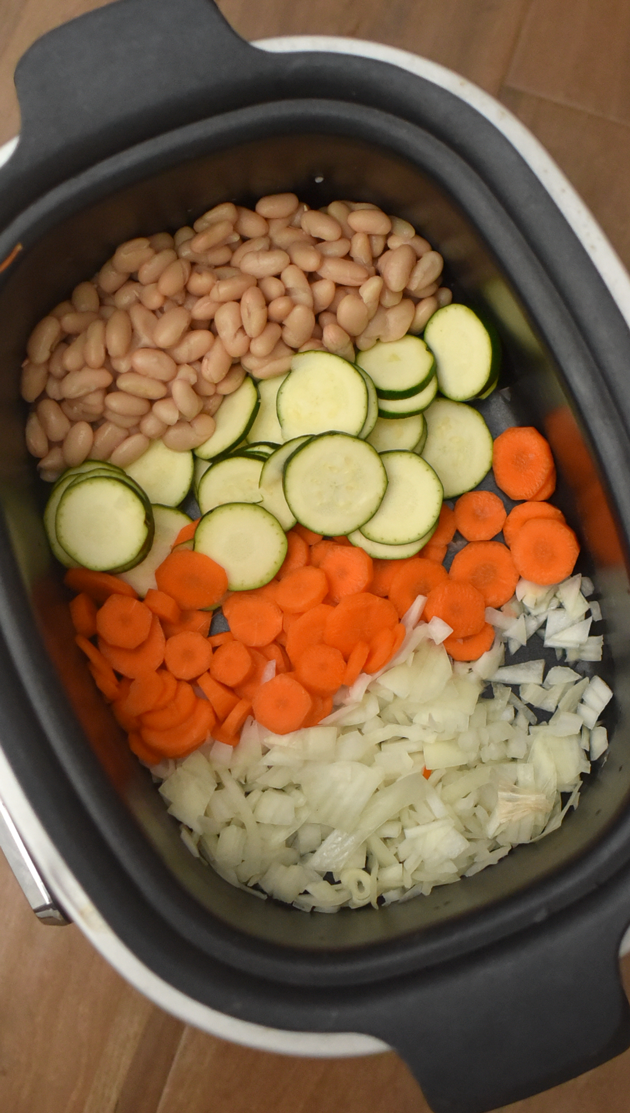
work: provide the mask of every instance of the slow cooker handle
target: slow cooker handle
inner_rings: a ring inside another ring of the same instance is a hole
[[[486,1113],[560,1084],[609,1060],[630,1046],[630,1008],[620,980],[619,946],[630,917],[630,878],[628,869],[583,901],[541,923],[446,968],[400,980],[397,989],[380,998],[378,1022],[362,1027],[395,1047],[414,1072],[434,1113]]]
[[[175,128],[249,103],[263,74],[267,82],[278,62],[237,36],[212,0],[119,0],[60,26],[36,41],[19,62],[14,76],[22,115],[18,148],[2,171],[3,189],[0,201],[0,229],[39,196],[88,167],[135,144]]]

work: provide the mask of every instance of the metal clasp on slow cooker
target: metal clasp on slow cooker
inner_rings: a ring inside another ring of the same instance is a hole
[[[26,898],[35,914],[43,923],[56,926],[68,925],[69,921],[59,908],[48,890],[31,857],[3,801],[0,798],[0,846]]]

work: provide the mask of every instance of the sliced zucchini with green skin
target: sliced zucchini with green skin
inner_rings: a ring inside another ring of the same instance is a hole
[[[276,406],[277,394],[283,382],[286,378],[286,374],[265,380],[259,380],[257,384],[260,398],[260,406],[254,422],[247,435],[247,440],[251,442],[258,441],[267,441],[282,444],[284,439],[277,414]]]
[[[458,303],[452,303],[436,311],[427,324],[424,335],[427,344],[435,355],[439,390],[447,399],[458,401],[464,401],[480,396],[491,387],[492,382],[497,379],[501,356],[499,339],[494,329],[489,329],[469,307]]]
[[[232,503],[217,507],[203,516],[195,532],[194,548],[215,560],[225,569],[228,579],[228,590],[247,590],[263,586],[273,578],[281,566],[286,556],[288,544],[285,532],[275,517],[259,505],[243,503]]]
[[[210,461],[194,457],[193,484],[193,490],[196,500],[198,496],[198,489],[199,483],[202,477],[211,465]]]
[[[434,470],[422,458],[411,451],[391,451],[380,454],[387,473],[388,486],[379,508],[374,516],[361,527],[361,532],[370,540],[381,544],[396,545],[412,543],[422,538],[437,522],[443,498],[442,485]]]
[[[416,446],[425,434],[426,426],[425,420],[422,413],[405,418],[393,419],[378,418],[372,431],[366,439],[379,453],[396,450],[416,450]]]
[[[202,477],[198,485],[197,498],[202,516],[215,507],[229,503],[259,503],[262,497],[258,487],[263,466],[262,460],[244,456],[230,456],[211,465]]]
[[[362,374],[357,367],[340,357],[324,351],[312,351],[297,354],[292,361],[291,370],[280,387],[277,397],[277,413],[285,441],[304,435],[316,435],[333,430],[358,436],[363,428],[368,414],[368,389]]]
[[[280,444],[273,444],[266,442],[256,442],[249,445],[239,447],[229,454],[232,456],[245,456],[265,461]]]
[[[424,412],[436,396],[438,388],[437,377],[434,373],[426,386],[416,394],[402,399],[379,399],[379,417],[390,419],[406,418]]]
[[[260,399],[257,386],[247,375],[240,387],[230,395],[225,396],[215,416],[216,426],[215,431],[210,438],[194,450],[195,455],[203,459],[213,459],[239,444],[252,427],[259,409]]]
[[[152,545],[145,559],[131,569],[117,574],[120,578],[132,586],[143,599],[149,589],[157,589],[155,570],[169,554],[176,538],[182,528],[191,522],[191,518],[182,511],[176,508],[157,504],[152,506],[154,525],[154,535]]]
[[[294,453],[285,466],[283,483],[286,500],[297,521],[309,529],[327,536],[345,535],[360,527],[376,513],[387,488],[387,476],[384,465],[375,449],[364,440],[341,433],[328,433],[311,439]]]
[[[360,547],[374,559],[407,559],[417,554],[427,544],[437,527],[437,523],[429,532],[417,541],[403,545],[387,545],[369,540],[360,530],[354,531],[348,535],[348,540],[356,547]]]
[[[434,356],[423,339],[413,335],[407,335],[396,341],[377,341],[375,345],[357,356],[357,362],[372,378],[379,398],[395,399],[409,397],[418,393],[429,381],[435,370]]]
[[[415,446],[414,445],[413,451],[419,455],[421,455],[427,438],[427,427],[426,420],[424,420],[424,426],[422,434],[419,440]]]
[[[58,541],[56,529],[56,516],[59,503],[63,494],[68,487],[79,476],[88,474],[101,475],[115,475],[117,472],[124,477],[122,470],[108,464],[101,468],[98,461],[90,461],[94,466],[88,467],[81,465],[66,470],[57,480],[50,494],[44,511],[43,520],[45,531],[52,551],[57,560],[66,567],[78,567],[78,561],[74,560],[65,550]]]
[[[192,451],[177,452],[169,448],[159,439],[153,441],[139,458],[124,468],[125,473],[136,481],[146,493],[151,503],[172,506],[177,506],[184,500],[190,489],[193,478],[194,461]]]
[[[264,462],[261,474],[259,487],[262,498],[261,505],[275,516],[285,530],[289,530],[295,525],[297,520],[289,507],[284,494],[283,485],[283,477],[285,464],[298,447],[311,438],[305,436],[297,438],[282,445]]]
[[[88,474],[70,483],[60,498],[55,517],[55,526],[58,542],[71,558],[83,566],[93,570],[117,572],[126,570],[141,562],[149,552],[154,534],[153,516],[150,504],[137,493],[128,482],[108,474]]]
[[[368,393],[368,412],[363,426],[359,434],[360,439],[367,439],[373,430],[378,418],[378,397],[375,386],[370,377],[361,367],[357,367],[364,379]]]
[[[422,455],[439,476],[444,489],[444,498],[453,498],[476,487],[491,469],[493,450],[492,436],[481,414],[471,406],[443,398],[437,398],[425,413],[427,424],[427,438]]]

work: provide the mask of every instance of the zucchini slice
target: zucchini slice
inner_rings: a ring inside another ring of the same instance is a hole
[[[368,373],[373,381],[379,398],[395,399],[409,397],[416,394],[427,384],[434,373],[435,367],[434,356],[423,339],[413,335],[407,335],[396,341],[377,341],[375,345],[357,356],[357,364]]]
[[[390,419],[396,419],[405,418],[422,413],[431,404],[437,393],[438,387],[437,376],[434,372],[427,384],[417,393],[405,398],[393,399],[379,398],[379,417]]]
[[[257,384],[260,398],[260,407],[253,423],[247,435],[248,442],[266,441],[281,444],[284,439],[277,414],[276,405],[278,391],[287,376],[285,374],[266,380],[259,380]]]
[[[422,456],[438,475],[444,488],[444,498],[453,498],[476,487],[491,469],[493,450],[492,436],[481,414],[470,405],[438,397],[425,412],[427,424],[427,437]]]
[[[369,435],[372,431],[378,419],[378,397],[375,386],[370,377],[361,367],[357,367],[364,379],[368,393],[368,412],[363,426],[359,434],[360,439],[368,439]]]
[[[285,441],[304,435],[316,435],[333,430],[358,437],[365,424],[368,413],[368,389],[362,374],[357,367],[340,357],[324,351],[311,351],[297,354],[292,361],[292,368],[282,383],[277,396],[277,413]]]
[[[388,486],[379,508],[374,516],[361,527],[361,533],[370,540],[381,544],[402,545],[418,541],[436,524],[443,500],[442,485],[434,470],[418,455],[411,451],[390,451],[382,454],[381,459],[387,474]]]
[[[379,508],[387,487],[387,476],[384,465],[375,449],[364,440],[342,433],[329,433],[313,438],[303,445],[291,456],[284,469],[284,492],[288,505],[298,521],[307,528],[327,536],[345,535],[360,527],[374,515]]]
[[[417,554],[431,538],[438,525],[434,525],[430,531],[417,541],[402,545],[388,545],[368,540],[360,529],[348,535],[348,540],[356,547],[360,547],[374,559],[407,559]]]
[[[152,544],[146,558],[134,567],[118,574],[120,578],[131,585],[143,599],[149,589],[157,589],[155,570],[169,554],[176,538],[181,529],[192,521],[189,516],[177,508],[158,504],[152,506],[154,525],[154,535]]]
[[[260,406],[260,398],[256,383],[247,375],[240,387],[231,394],[226,396],[215,416],[216,424],[215,432],[200,446],[193,451],[195,455],[204,459],[212,459],[228,451],[240,443],[252,427]]]
[[[294,439],[279,447],[264,463],[260,478],[259,487],[262,498],[261,505],[277,518],[284,530],[289,530],[295,525],[297,520],[289,507],[284,494],[283,483],[284,467],[290,457],[301,444],[305,443],[309,438],[305,436]]]
[[[55,528],[58,542],[71,558],[84,567],[94,570],[117,572],[126,570],[141,562],[150,549],[154,533],[153,514],[148,500],[135,490],[126,479],[120,479],[110,474],[88,473],[74,479],[61,494],[55,517]]]
[[[262,460],[244,456],[231,456],[214,463],[202,476],[197,489],[197,498],[202,516],[215,507],[229,503],[259,503],[262,498],[259,488],[259,483],[263,464]]]
[[[465,401],[482,395],[496,383],[501,356],[499,338],[494,329],[489,329],[469,307],[458,303],[452,303],[435,312],[427,324],[424,333],[425,341],[435,356],[439,389],[444,396],[451,400]]]
[[[396,450],[416,450],[417,445],[425,434],[426,422],[422,413],[404,418],[394,419],[378,418],[371,433],[367,437],[368,441],[379,453]]]
[[[281,442],[256,441],[256,442],[247,443],[241,447],[237,448],[231,455],[236,455],[249,456],[255,458],[265,460],[279,447]]]
[[[285,532],[275,517],[259,505],[243,503],[230,503],[215,508],[203,516],[195,532],[194,549],[209,556],[223,567],[227,573],[229,590],[247,590],[262,586],[270,581],[280,568],[285,558],[288,545]]]
[[[169,448],[159,439],[153,441],[139,458],[124,469],[125,473],[137,482],[147,495],[151,503],[169,506],[177,506],[184,500],[192,485],[194,461],[192,451],[177,452]]]
[[[43,520],[45,530],[49,544],[54,555],[60,563],[66,567],[78,567],[78,562],[71,557],[60,544],[57,536],[56,525],[56,516],[59,503],[63,494],[67,488],[78,476],[86,474],[111,475],[117,475],[124,478],[124,472],[115,466],[107,463],[102,464],[98,461],[87,461],[82,464],[66,470],[55,483],[49,497],[44,511]]]

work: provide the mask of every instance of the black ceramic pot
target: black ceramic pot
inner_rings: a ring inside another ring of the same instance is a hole
[[[630,1045],[629,1011],[618,974],[618,948],[630,917],[628,584],[622,558],[630,531],[630,331],[630,282],[598,229],[536,141],[496,102],[447,70],[401,52],[344,39],[278,40],[255,48],[234,35],[210,0],[122,0],[50,33],[32,47],[17,69],[23,127],[18,146],[0,173],[0,260],[9,259],[0,276],[0,790],[37,862],[65,909],[123,974],[166,1008],[211,1032],[276,1050],[333,1055],[396,1048],[409,1063],[436,1113],[478,1113],[529,1095],[597,1065]],[[399,906],[312,916],[235,890],[189,855],[150,781],[96,693],[72,640],[59,568],[49,555],[40,518],[45,494],[24,447],[19,371],[26,338],[35,322],[127,238],[181,225],[222,199],[250,203],[263,194],[292,189],[315,207],[342,196],[371,200],[413,222],[444,256],[457,297],[489,311],[501,332],[507,357],[498,404],[548,434],[559,464],[559,502],[583,543],[583,567],[595,581],[604,617],[607,653],[601,669],[617,696],[608,758],[587,778],[579,808],[544,841],[518,848],[492,869]]]

